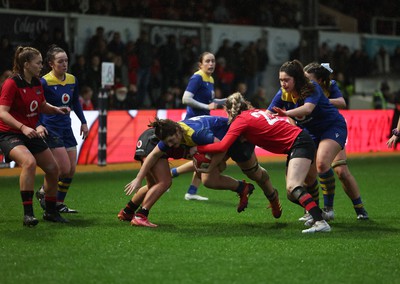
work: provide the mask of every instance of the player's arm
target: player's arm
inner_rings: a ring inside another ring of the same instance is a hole
[[[150,170],[156,163],[165,153],[160,149],[158,145],[156,145],[156,146],[150,153],[146,158],[141,167],[138,173],[135,178],[129,183],[125,186],[125,190],[127,196],[131,194],[141,187],[142,182]]]
[[[343,97],[338,98],[330,99],[329,98],[330,103],[336,107],[336,108],[341,109],[345,109],[346,107],[346,103]]]
[[[12,128],[20,130],[24,135],[30,138],[39,138],[39,136],[35,129],[32,128],[23,124],[16,119],[9,113],[10,109],[10,107],[6,105],[0,105],[0,120],[1,120],[6,124]]]
[[[346,107],[346,102],[343,97],[343,95],[339,87],[336,82],[337,81],[332,80],[329,89],[329,99],[330,103],[334,105],[336,108],[341,109],[345,109]]]
[[[202,103],[194,99],[194,94],[188,91],[185,91],[183,96],[182,99],[182,103],[196,109],[201,109],[208,110],[215,109],[217,106],[217,104],[213,102],[209,104]]]
[[[45,101],[43,101],[40,105],[40,111],[41,113],[50,114],[69,114],[71,110],[69,107],[57,107],[50,104]]]
[[[196,147],[192,147],[195,148],[192,150],[197,151],[200,153],[213,153],[226,152],[233,143],[234,143],[238,136],[230,133],[228,132],[221,141],[210,144],[204,145],[200,145]]]
[[[88,133],[88,128],[87,124],[83,111],[82,106],[79,100],[79,93],[77,85],[78,85],[77,83],[75,89],[74,87],[74,92],[72,98],[72,106],[75,113],[81,122],[80,134],[84,140],[87,137]]]
[[[397,141],[399,141],[400,133],[400,118],[399,118],[397,126],[394,130],[393,128],[392,134],[393,134],[391,138],[388,140],[386,144],[387,144],[388,148],[392,148],[390,147],[395,146]]]
[[[279,116],[281,116],[298,117],[310,115],[314,109],[316,105],[312,103],[305,103],[305,104],[299,107],[289,110],[284,110],[278,107],[273,107],[273,109],[276,113]]]

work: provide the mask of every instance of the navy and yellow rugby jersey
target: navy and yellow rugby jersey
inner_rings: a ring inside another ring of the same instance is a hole
[[[55,106],[62,107],[70,107],[76,114],[80,120],[82,124],[86,124],[86,122],[81,105],[79,101],[78,84],[76,78],[71,74],[66,73],[65,81],[62,81],[57,78],[50,71],[40,79],[42,83],[45,97],[47,102]],[[40,123],[45,126],[47,125],[52,127],[63,128],[71,128],[71,119],[69,115],[62,115],[58,114],[54,115],[40,114]]]
[[[208,75],[201,70],[200,70],[193,74],[189,81],[187,86],[186,91],[190,92],[194,95],[193,99],[197,101],[206,104],[211,104],[214,98],[214,81],[213,77]],[[186,118],[190,118],[195,116],[208,115],[210,114],[210,110],[200,109],[193,108],[187,105],[186,112],[187,110]]]
[[[183,136],[181,144],[191,147],[193,146],[209,144],[214,142],[214,138],[222,139],[226,133],[229,127],[228,123],[228,119],[224,117],[214,116],[198,116],[192,118],[183,120],[177,123],[182,127],[183,131]],[[163,141],[159,141],[158,145],[161,151],[166,152],[169,148]]]
[[[335,80],[331,80],[330,83],[328,91],[328,93],[325,93],[324,91],[325,96],[329,98],[330,99],[334,99],[343,97],[343,96],[337,83]]]
[[[301,106],[305,103],[311,103],[315,105],[315,107],[311,114],[304,117],[292,117],[300,127],[305,128],[312,134],[317,136],[325,131],[330,126],[338,122],[345,123],[344,119],[335,106],[330,103],[328,98],[324,94],[322,89],[316,82],[312,82],[314,86],[314,92],[308,97],[303,100],[294,98],[292,95],[281,88],[274,97],[268,109],[272,112],[274,106],[287,110],[293,109]]]

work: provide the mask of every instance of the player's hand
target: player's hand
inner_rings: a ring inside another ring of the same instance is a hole
[[[193,156],[197,151],[197,147],[195,146],[193,147],[191,147],[190,150],[190,155]]]
[[[218,105],[215,103],[213,102],[208,105],[209,109],[209,110],[213,110],[217,109]]]
[[[210,168],[199,168],[195,165],[197,164],[193,162],[194,168],[196,172],[201,174],[202,173],[208,173],[210,172]]]
[[[133,180],[125,186],[125,190],[124,190],[126,195],[131,195],[131,194],[136,192],[141,186],[141,181],[140,181],[136,178]]]
[[[31,139],[34,138],[40,138],[40,137],[37,131],[34,129],[28,126],[24,125],[21,128],[22,133],[26,136]]]
[[[388,148],[394,147],[398,139],[398,137],[394,135],[392,135],[392,136],[386,143]]]
[[[58,108],[58,113],[63,114],[69,114],[71,112],[71,108],[69,107],[58,107],[57,110]]]
[[[287,115],[286,111],[278,107],[273,107],[273,110],[276,112],[271,115],[275,116],[287,116]]]
[[[88,135],[88,128],[87,124],[82,124],[81,126],[80,133],[81,137],[82,135],[82,139],[85,139]]]
[[[48,131],[47,131],[46,127],[42,126],[44,125],[40,125],[36,127],[36,131],[39,136],[39,137],[44,138],[48,135]]]

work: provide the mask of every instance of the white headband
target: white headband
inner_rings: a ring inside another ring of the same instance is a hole
[[[330,64],[328,63],[321,63],[322,68],[323,67],[331,73],[333,73],[333,69],[330,68]]]

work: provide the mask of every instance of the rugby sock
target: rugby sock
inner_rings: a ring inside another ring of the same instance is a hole
[[[47,212],[51,213],[56,211],[56,198],[55,196],[51,196],[45,195],[45,199],[46,211]]]
[[[32,200],[34,193],[34,191],[20,191],[23,206],[24,210],[24,215],[34,216],[33,215],[33,204]]]
[[[56,198],[57,203],[64,203],[64,201],[70,186],[72,182],[72,178],[60,178],[58,182],[58,189],[57,193]]]
[[[360,214],[364,213],[364,206],[362,202],[361,195],[360,197],[352,200],[353,206],[355,211],[357,215]]]
[[[335,191],[335,179],[333,170],[330,168],[327,172],[319,174],[319,178],[321,187],[323,193],[324,201],[324,207],[327,208],[333,208]]]
[[[242,192],[245,187],[245,183],[243,181],[239,180],[238,179],[239,184],[235,191],[235,192],[239,193],[243,193]]]
[[[266,196],[268,200],[272,202],[273,201],[277,198],[277,192],[275,188],[274,191],[272,194],[268,195],[265,194],[265,196]]]
[[[313,199],[316,203],[318,206],[319,204],[319,185],[318,180],[314,180],[316,181],[310,186],[306,187],[307,192],[311,195]]]
[[[171,171],[171,175],[174,179],[174,177],[178,177],[179,175],[178,171],[177,173],[177,168],[172,168]]]
[[[191,184],[187,192],[188,194],[192,194],[193,195],[197,193],[198,188],[196,186],[192,185]]]
[[[138,217],[143,217],[141,216],[145,217],[148,217],[149,213],[149,210],[145,208],[142,207],[137,211],[136,215],[138,215]]]
[[[309,212],[315,221],[319,221],[323,220],[321,213],[322,212],[321,210],[315,202],[310,194],[306,192],[304,188],[300,186],[298,186],[293,190],[292,194],[299,202],[303,208]]]
[[[139,207],[140,206],[135,204],[130,200],[127,204],[125,208],[124,207],[124,212],[128,214],[132,214],[135,213],[135,212]]]

